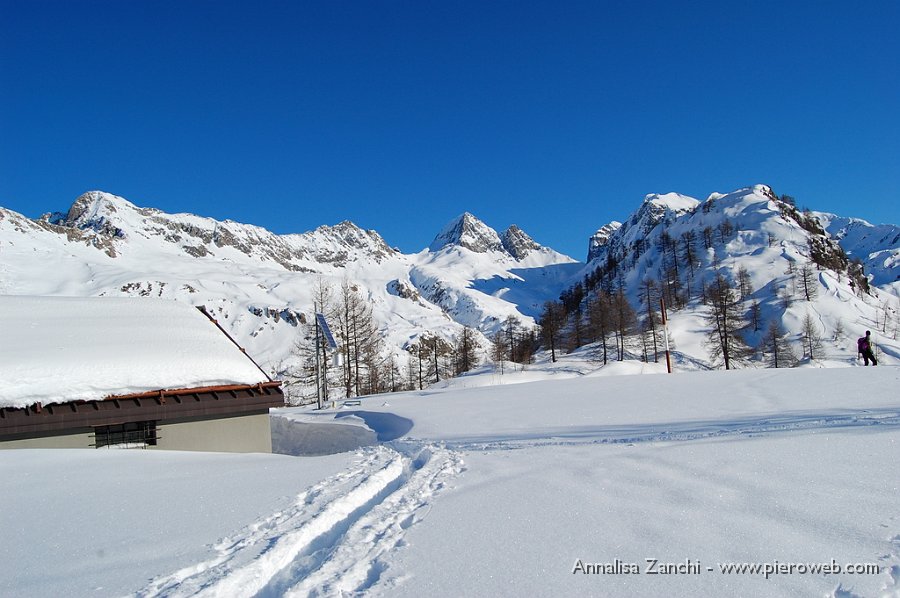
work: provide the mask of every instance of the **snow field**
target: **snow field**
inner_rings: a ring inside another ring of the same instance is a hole
[[[216,544],[217,555],[213,558],[184,568],[174,574],[155,580],[135,596],[246,596],[265,595],[304,596],[319,593],[330,594],[361,591],[377,582],[387,565],[380,559],[402,543],[403,532],[421,519],[434,495],[444,486],[446,479],[457,475],[463,467],[459,455],[443,449],[425,447],[409,458],[386,446],[364,449],[362,461],[350,469],[329,478],[302,493],[292,507],[252,524],[239,533]]]
[[[900,371],[897,367],[681,372],[676,375],[607,375],[649,365],[627,361],[589,375],[548,369],[545,380],[486,386],[490,372],[448,382],[446,388],[361,398],[360,405],[320,411],[298,408],[272,412],[291,424],[272,428],[286,435],[310,425],[324,444],[337,451],[343,443],[367,438],[373,445],[333,456],[224,455],[135,451],[0,451],[0,475],[14,483],[0,485],[0,594],[37,596],[309,596],[350,594],[369,596],[651,596],[899,596],[900,588]],[[879,567],[870,574],[723,574],[720,563],[829,563],[861,563]],[[644,568],[647,560],[701,563],[699,573],[676,575],[585,574],[575,571],[575,563],[633,562]],[[535,367],[520,374],[533,380],[541,371]]]

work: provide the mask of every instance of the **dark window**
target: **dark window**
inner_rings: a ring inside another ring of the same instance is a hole
[[[106,426],[94,427],[95,443],[96,448],[108,447],[115,448],[144,448],[157,445],[157,427],[155,421],[144,421]]]

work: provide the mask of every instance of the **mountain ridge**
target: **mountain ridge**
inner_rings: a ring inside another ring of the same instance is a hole
[[[796,335],[799,315],[777,308],[777,297],[790,282],[782,270],[809,261],[811,253],[840,260],[835,244],[844,243],[847,256],[861,259],[881,298],[870,300],[891,309],[885,297],[897,294],[899,228],[893,225],[873,226],[863,220],[800,210],[783,202],[765,185],[751,186],[727,194],[713,193],[704,202],[678,193],[649,194],[626,219],[603,226],[588,240],[590,260],[583,263],[542,246],[514,224],[500,234],[467,211],[446,224],[426,251],[407,255],[391,247],[376,231],[362,229],[350,221],[320,226],[309,232],[279,235],[254,225],[140,207],[119,196],[93,190],[78,197],[66,213],[52,213],[33,220],[0,207],[0,294],[145,296],[184,301],[209,308],[249,350],[276,373],[292,360],[291,348],[309,318],[316,281],[323,280],[336,290],[349,280],[371,308],[392,359],[402,359],[408,347],[433,333],[452,344],[466,326],[475,331],[482,356],[488,355],[489,340],[511,317],[526,328],[536,323],[545,303],[561,296],[577,282],[588,282],[610,264],[622,264],[621,283],[628,285],[631,302],[640,306],[637,285],[648,276],[664,280],[672,263],[687,268],[677,244],[692,230],[698,247],[690,275],[681,272],[681,284],[698,290],[701,281],[723,267],[736,268],[741,261],[753,266],[753,285],[768,317],[777,315]],[[840,270],[819,278],[820,289],[850,300],[863,323],[880,321],[865,301],[852,298]],[[658,248],[663,230],[676,240],[676,250]],[[48,261],[58,266],[51,273],[39,265]],[[837,320],[822,314],[827,326],[834,327]],[[705,234],[714,237],[703,247]],[[836,309],[823,302],[822,310]],[[693,358],[704,359],[698,349]]]

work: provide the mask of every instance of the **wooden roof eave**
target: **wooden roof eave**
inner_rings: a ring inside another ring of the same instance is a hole
[[[112,395],[104,399],[87,401],[82,400],[48,404],[37,403],[28,407],[0,409],[0,440],[24,436],[38,436],[104,425],[120,424],[138,421],[161,421],[197,418],[207,419],[264,413],[271,408],[284,406],[284,396],[280,388],[281,383],[276,381],[247,385],[227,385],[178,389],[168,389],[123,395]]]

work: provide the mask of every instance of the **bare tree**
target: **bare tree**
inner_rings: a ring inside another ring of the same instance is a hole
[[[559,338],[560,332],[565,321],[565,313],[563,304],[548,300],[545,304],[540,318],[538,322],[541,328],[541,333],[545,346],[549,346],[551,353],[551,362],[557,362],[556,349],[559,342]]]
[[[797,269],[795,264],[790,258],[787,262],[787,267],[785,273],[788,277],[789,288],[789,292],[792,297],[797,294],[797,288],[796,275]]]
[[[835,324],[834,333],[834,340],[839,341],[845,337],[846,333],[845,326],[842,318],[838,318]]]
[[[504,367],[504,361],[509,360],[509,348],[506,335],[504,331],[501,329],[495,332],[491,339],[492,340],[491,357],[495,364],[499,365],[500,373],[502,376]]]
[[[341,284],[338,311],[338,328],[341,341],[341,350],[344,355],[343,376],[345,396],[359,395],[369,391],[373,385],[377,385],[380,345],[380,338],[377,333],[372,312],[371,303],[363,298],[357,285],[345,279]]]
[[[422,390],[425,385],[425,378],[427,370],[425,364],[427,360],[427,348],[421,337],[408,345],[407,350],[410,356],[409,361],[409,373],[410,377],[413,382],[412,386]]]
[[[720,241],[723,245],[734,231],[734,227],[730,220],[726,219],[719,224],[718,229]]]
[[[710,355],[714,362],[722,359],[726,370],[748,358],[750,354],[750,350],[743,336],[743,331],[746,326],[742,316],[742,311],[731,283],[721,274],[717,274],[712,284],[707,287],[706,292],[709,310],[705,319],[710,328],[707,339],[707,345]]]
[[[758,300],[755,300],[751,303],[749,311],[750,317],[750,322],[753,328],[754,332],[758,332],[760,330],[762,317],[761,314],[761,306]]]
[[[606,364],[608,360],[608,351],[607,340],[612,328],[612,321],[611,308],[612,301],[611,297],[604,291],[599,291],[588,303],[588,329],[594,341],[600,341],[602,347],[603,363]]]
[[[882,334],[887,334],[889,324],[894,318],[894,311],[887,299],[882,301],[878,311],[876,313],[876,326],[880,326]]]
[[[634,310],[629,303],[624,293],[624,289],[620,287],[617,292],[613,297],[612,310],[617,342],[617,348],[618,360],[621,361],[625,359],[625,339],[634,329],[636,322],[636,316]]]
[[[425,369],[425,378],[438,382],[442,377],[447,377],[445,363],[448,356],[452,351],[452,347],[444,339],[433,333],[425,333],[417,340],[420,346],[419,350]]]
[[[659,249],[667,258],[670,267],[674,269],[675,276],[678,277],[679,273],[678,266],[678,244],[676,240],[664,229],[659,238]]]
[[[822,351],[823,345],[822,337],[811,315],[807,311],[802,324],[802,336],[805,355],[812,361]]]
[[[790,345],[786,333],[781,324],[778,320],[772,320],[769,324],[761,346],[761,351],[767,358],[767,366],[776,368],[795,367],[798,362],[797,358]]]
[[[477,359],[475,331],[469,327],[464,327],[459,336],[456,343],[455,352],[456,371],[457,375],[470,371],[477,365]]]
[[[420,390],[423,388],[422,383],[422,375],[421,361],[413,352],[411,346],[408,350],[407,363],[407,382],[406,387],[411,390],[417,388]]]
[[[689,268],[690,274],[693,278],[695,267],[697,263],[696,244],[696,231],[689,229],[681,235],[682,257]]]
[[[658,284],[651,278],[647,277],[641,282],[640,289],[641,300],[646,312],[646,316],[644,322],[644,328],[652,336],[652,342],[654,358],[654,362],[658,362],[658,353],[657,320],[658,316],[656,307],[659,305],[660,297],[658,289]]]
[[[713,246],[714,238],[714,230],[712,226],[707,226],[702,230],[702,234],[704,243],[704,248],[708,250]]]
[[[745,300],[753,293],[753,289],[749,271],[743,264],[738,268],[737,275],[738,286],[741,300]]]
[[[314,326],[308,323],[301,323],[298,327],[297,335],[293,343],[289,358],[280,361],[274,368],[273,377],[283,382],[283,387],[287,403],[293,405],[299,405],[317,402],[321,392],[321,379],[316,365],[317,349]]]
[[[530,337],[531,333],[525,329],[519,319],[510,314],[505,320],[502,328],[507,337],[507,342],[509,349],[510,360],[519,363],[526,363],[530,362],[533,351],[533,344]]]
[[[317,368],[316,385],[317,398],[321,400],[320,407],[327,403],[329,394],[329,388],[332,384],[330,362],[328,353],[329,349],[317,324],[314,324],[313,358],[312,363]],[[334,300],[334,289],[324,278],[318,277],[313,288],[314,312],[323,314],[326,321],[331,320],[335,317],[337,310]],[[313,322],[317,319],[314,313]]]
[[[806,263],[800,267],[799,273],[800,283],[807,302],[817,297],[816,273],[808,263]]]

